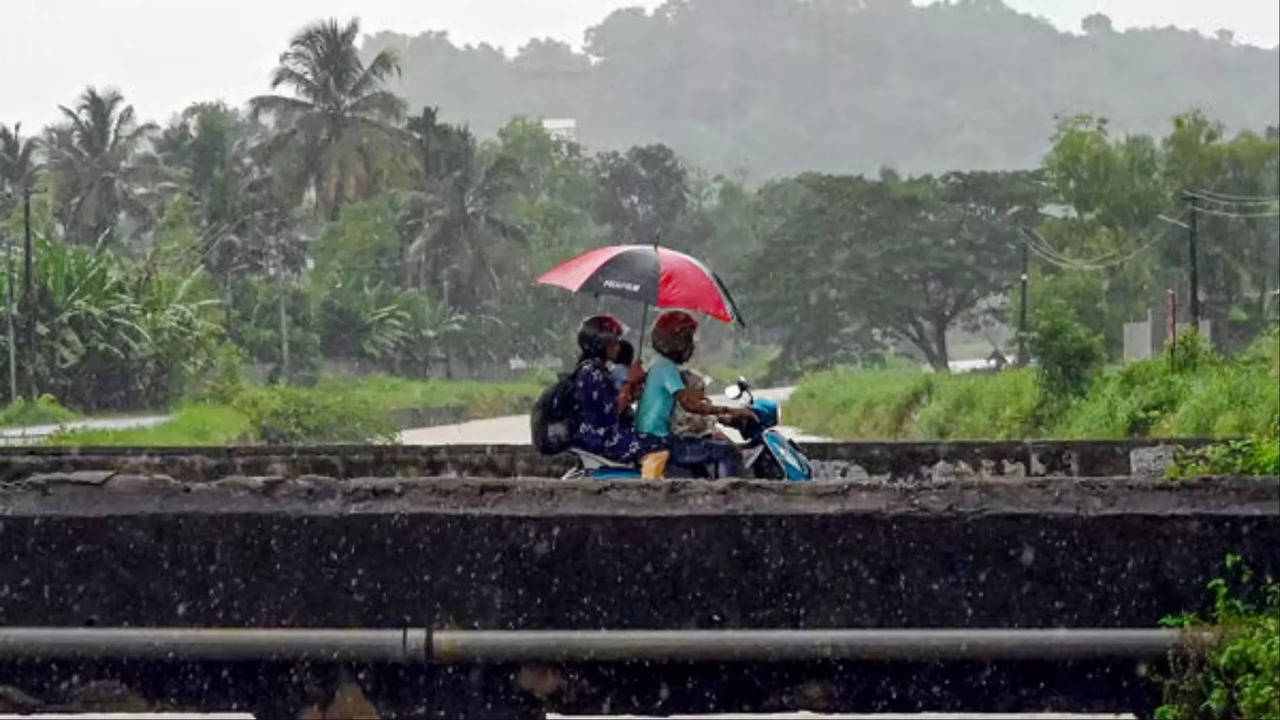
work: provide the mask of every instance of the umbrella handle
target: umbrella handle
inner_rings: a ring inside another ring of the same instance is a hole
[[[645,336],[647,328],[647,319],[649,304],[646,302],[643,303],[642,318],[640,329],[640,333],[639,344],[636,349],[636,358],[639,359],[643,357]]]

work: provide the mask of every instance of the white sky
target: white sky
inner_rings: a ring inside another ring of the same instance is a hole
[[[529,37],[555,37],[579,47],[584,30],[618,7],[641,5],[653,9],[659,0],[191,0],[0,0],[0,122],[22,121],[30,129],[58,119],[57,104],[70,104],[85,85],[118,86],[143,118],[164,120],[193,101],[221,98],[236,105],[266,89],[266,76],[294,30],[318,18],[360,16],[364,32],[388,29],[411,34],[427,30],[447,30],[455,43],[489,42],[513,52]],[[1195,28],[1208,35],[1223,27],[1234,31],[1238,41],[1274,48],[1280,40],[1280,0],[1005,0],[1014,8],[1046,17],[1060,28],[1077,31],[1081,17],[1098,11],[1109,15],[1118,29],[1149,25]]]

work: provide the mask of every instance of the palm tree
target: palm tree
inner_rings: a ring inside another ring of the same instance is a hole
[[[306,27],[292,39],[271,76],[271,89],[288,86],[295,96],[265,95],[250,99],[251,117],[255,119],[266,113],[276,122],[278,131],[273,154],[282,169],[313,192],[317,211],[335,220],[344,201],[365,194],[372,183],[375,151],[379,142],[398,138],[399,132],[388,123],[401,119],[405,107],[402,100],[382,87],[385,80],[400,71],[396,55],[390,50],[381,51],[366,65],[360,58],[355,43],[359,33],[359,21],[354,19],[341,27],[335,18]]]
[[[152,208],[155,193],[163,189],[164,170],[157,157],[143,146],[147,135],[158,128],[152,123],[137,124],[133,107],[125,104],[122,95],[114,89],[101,91],[89,86],[80,97],[74,109],[59,106],[67,122],[50,130],[47,144],[49,165],[55,184],[55,210],[69,241],[80,244],[102,244],[113,237],[122,218],[126,218],[144,225],[155,219]]]
[[[439,289],[441,301],[446,309],[473,313],[502,289],[502,278],[512,276],[510,263],[522,255],[511,251],[513,244],[524,243],[524,230],[511,219],[508,206],[520,183],[520,169],[509,157],[501,156],[490,162],[477,151],[475,138],[465,128],[437,125],[430,128],[432,149],[422,154],[425,188],[412,198],[411,207],[417,218],[411,229],[415,238],[405,253],[419,285],[432,280]],[[429,139],[424,136],[418,143],[423,146]]]
[[[38,147],[38,140],[34,138],[21,139],[21,123],[15,124],[11,130],[0,122],[0,191],[7,187],[14,197],[20,196],[25,189],[34,187],[39,166],[37,157]]]

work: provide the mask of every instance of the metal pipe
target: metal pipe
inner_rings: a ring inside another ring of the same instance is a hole
[[[423,662],[427,656],[427,630],[420,629],[293,629],[122,628],[0,627],[0,658],[87,658],[177,660],[267,660],[294,661],[301,660],[399,662]]]
[[[432,636],[432,661],[440,662],[665,660],[670,661],[766,661],[839,659],[862,660],[1067,660],[1112,657],[1161,657],[1179,640],[1180,632],[1173,629],[880,629],[832,630],[496,631],[435,631]]]
[[[181,660],[340,661],[434,663],[550,661],[700,661],[891,660],[914,661],[949,660],[1072,660],[1114,657],[1160,658],[1185,635],[1177,629],[861,629],[799,630],[544,630],[516,631],[398,629],[232,629],[0,627],[0,658],[95,658]]]

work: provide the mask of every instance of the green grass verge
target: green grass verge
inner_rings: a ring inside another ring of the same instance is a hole
[[[121,430],[79,430],[56,433],[47,440],[45,444],[61,446],[218,446],[241,444],[252,440],[254,433],[248,416],[232,407],[192,405],[181,408],[169,422],[150,427]]]
[[[380,375],[374,375],[357,378],[327,378],[317,385],[314,391],[345,393],[387,411],[424,408],[461,407],[469,420],[528,412],[533,403],[552,379],[543,382],[533,379],[527,381],[499,383],[462,380],[416,380]]]
[[[1172,369],[1166,356],[1103,372],[1082,397],[1044,402],[1034,369],[1015,369],[996,374],[942,374],[900,370],[831,371],[810,375],[801,380],[786,410],[788,422],[814,434],[845,440],[974,439],[1004,439],[1046,437],[1066,439],[1152,437],[1254,437],[1275,442],[1280,432],[1280,362],[1277,358],[1277,336],[1273,333],[1260,338],[1249,351],[1229,361],[1210,354],[1191,359],[1180,369]]]
[[[28,426],[61,423],[79,418],[79,414],[60,405],[56,399],[48,395],[43,395],[33,401],[20,399],[0,409],[0,428]]]
[[[191,404],[178,410],[173,420],[157,426],[126,430],[82,430],[58,433],[48,439],[46,444],[64,446],[91,445],[211,446],[260,443],[275,444],[354,443],[392,440],[398,431],[390,415],[397,410],[425,408],[460,407],[467,418],[480,418],[527,412],[546,384],[542,382],[490,383],[474,381],[420,381],[383,376],[357,378],[328,378],[313,388],[248,386],[238,390],[228,404]]]

